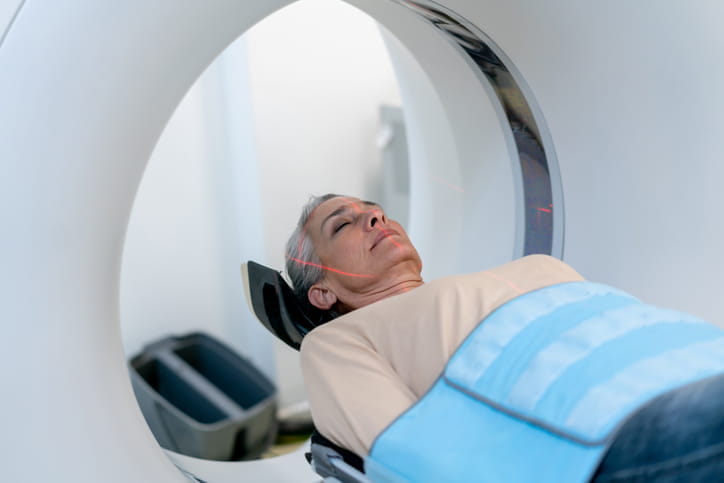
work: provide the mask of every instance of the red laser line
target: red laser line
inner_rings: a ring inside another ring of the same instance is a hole
[[[511,281],[504,278],[496,275],[493,273],[489,271],[482,272],[497,280],[501,281],[505,283],[516,291],[520,294],[522,294],[523,290],[521,289],[515,284]]]
[[[317,267],[326,270],[344,275],[353,277],[366,278],[372,278],[372,275],[358,274],[346,272],[336,269],[322,265],[310,262],[307,262],[291,256],[287,255],[289,259],[300,264]]]
[[[396,234],[391,230],[387,230],[383,228],[379,230],[381,230],[385,235],[385,239],[386,238],[396,246],[397,248],[402,249],[402,246],[397,242],[391,238],[391,234]]]
[[[442,184],[451,189],[457,191],[461,193],[464,193],[464,189],[445,180],[439,177],[432,174],[428,175],[434,180],[441,184]]]

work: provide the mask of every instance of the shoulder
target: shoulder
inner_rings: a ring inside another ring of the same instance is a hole
[[[517,293],[522,293],[553,284],[583,280],[582,276],[566,263],[552,256],[535,253],[495,267],[480,271],[466,274],[449,276],[431,281],[421,288],[419,295],[427,297],[437,294],[469,289],[489,291],[494,290],[511,291]]]
[[[315,328],[304,337],[301,343],[300,350],[300,357],[302,366],[313,364],[319,360],[329,360],[330,356],[340,356],[352,346],[359,346],[363,340],[359,335],[359,331],[355,329],[356,321],[356,317],[349,317],[359,311],[356,311],[340,317]]]
[[[583,280],[583,277],[574,269],[564,262],[552,256],[540,254],[535,254],[523,257],[490,270],[491,272],[505,274],[512,278],[521,279],[525,279],[545,285],[555,283]]]
[[[543,267],[550,269],[562,269],[570,271],[574,271],[573,268],[561,260],[552,256],[544,254],[531,254],[512,261],[510,264],[516,264],[528,266]]]

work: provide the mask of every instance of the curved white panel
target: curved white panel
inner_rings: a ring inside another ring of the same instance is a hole
[[[241,481],[257,483],[278,483],[282,482],[299,483],[320,483],[320,476],[313,471],[305,458],[304,453],[310,451],[309,443],[305,443],[298,449],[290,453],[276,457],[251,461],[241,461],[223,462],[199,459],[164,450],[169,458],[189,475],[209,483],[237,483]]]
[[[0,48],[0,130],[3,168],[0,195],[4,233],[0,244],[3,272],[1,319],[9,323],[15,349],[3,355],[4,414],[11,417],[2,437],[4,477],[15,481],[181,481],[185,479],[164,456],[145,425],[131,392],[118,331],[118,292],[119,270],[125,226],[143,168],[166,121],[190,85],[211,60],[246,28],[286,2],[134,2],[112,4],[78,0],[54,4],[27,1]]]
[[[6,0],[0,4],[0,45],[12,22],[14,21],[16,14],[20,9],[25,0]]]

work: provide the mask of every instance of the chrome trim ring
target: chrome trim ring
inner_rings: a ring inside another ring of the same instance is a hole
[[[515,182],[517,220],[513,258],[536,253],[549,254],[559,258],[563,257],[564,227],[564,210],[562,186],[557,160],[552,140],[543,117],[530,90],[512,62],[496,44],[478,28],[461,16],[433,1],[391,0],[407,8],[432,25],[461,52],[483,83],[487,82],[495,94],[499,105],[498,114],[511,150],[511,161]]]

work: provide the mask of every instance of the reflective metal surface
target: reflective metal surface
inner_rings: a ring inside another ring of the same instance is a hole
[[[512,161],[514,177],[517,181],[518,216],[523,218],[523,223],[519,223],[514,257],[537,253],[549,254],[561,258],[563,253],[563,199],[559,172],[552,141],[532,95],[511,62],[494,42],[472,24],[462,17],[432,1],[392,0],[411,10],[434,26],[465,55],[483,82],[487,81],[492,88],[500,105],[502,116],[501,122],[509,128],[504,130],[517,154]]]

